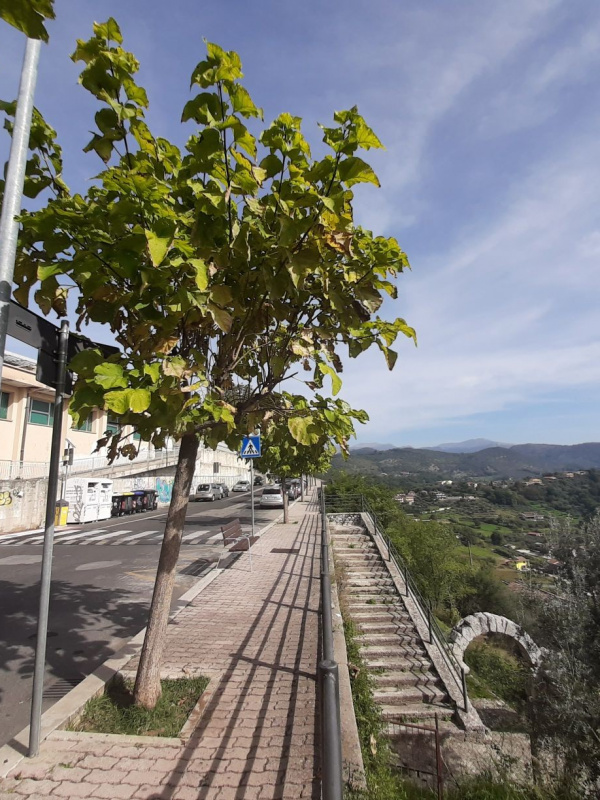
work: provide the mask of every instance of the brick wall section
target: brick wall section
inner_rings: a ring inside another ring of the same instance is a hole
[[[262,800],[320,798],[317,729],[316,673],[319,631],[319,517],[314,505],[296,503],[291,510],[291,524],[277,524],[265,535],[253,557],[252,573],[247,553],[240,558],[178,615],[168,629],[166,672],[210,670],[220,672],[219,685],[198,727],[185,745],[153,739],[146,745],[125,745],[106,740],[60,739],[60,732],[43,744],[39,758],[23,762],[0,786],[0,800],[10,791],[10,797],[117,798],[145,800]],[[273,549],[299,551],[273,553]]]

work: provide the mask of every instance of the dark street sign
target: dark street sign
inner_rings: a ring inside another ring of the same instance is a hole
[[[38,356],[36,378],[39,382],[52,387],[56,384],[58,366],[57,361],[59,334],[60,329],[44,318],[23,307],[11,299],[9,308],[8,321],[8,335],[38,350]],[[120,351],[118,347],[96,343],[81,335],[70,333],[68,343],[68,360],[72,359],[75,355],[85,349],[98,347],[106,358]],[[72,389],[72,373],[68,372],[66,382],[66,392],[70,393]]]

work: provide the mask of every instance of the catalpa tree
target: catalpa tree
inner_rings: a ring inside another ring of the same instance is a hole
[[[77,421],[103,406],[159,448],[172,436],[181,443],[147,633],[135,690],[137,703],[152,707],[160,694],[159,669],[183,525],[200,437],[211,447],[222,441],[237,449],[243,434],[284,422],[292,439],[302,447],[332,440],[345,450],[353,419],[365,419],[338,398],[343,353],[355,357],[375,345],[392,369],[397,357],[391,347],[398,334],[416,336],[402,318],[387,322],[377,314],[385,295],[396,298],[395,276],[409,265],[396,239],[375,236],[353,223],[353,185],[378,182],[376,175],[356,151],[383,146],[355,108],[334,114],[334,126],[321,128],[329,153],[316,161],[301,131],[301,119],[284,112],[268,126],[242,83],[240,57],[208,43],[206,56],[192,72],[193,97],[185,106],[181,120],[194,126],[183,152],[166,138],[154,137],[145,120],[148,95],[134,80],[139,62],[122,47],[122,36],[115,20],[95,25],[93,38],[79,42],[72,58],[85,64],[79,82],[99,101],[95,131],[85,150],[103,163],[85,195],[71,192],[62,180],[63,161],[54,130],[35,112],[25,192],[30,198],[46,191],[50,197],[41,209],[23,214],[15,298],[27,306],[32,291],[41,310],[65,316],[70,293],[76,298],[78,328],[92,321],[108,326],[123,351],[107,359],[94,350],[79,354],[71,366],[78,375],[70,410]],[[117,435],[98,443],[112,454],[135,454],[135,445]],[[285,380],[302,377],[308,397],[283,390]],[[324,379],[331,380],[333,398],[310,396],[323,387]],[[9,115],[15,111],[11,103],[2,105]]]

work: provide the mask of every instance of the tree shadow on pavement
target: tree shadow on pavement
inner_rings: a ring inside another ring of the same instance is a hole
[[[46,685],[61,679],[64,684],[64,693],[112,655],[120,643],[116,640],[134,635],[146,624],[149,600],[138,593],[83,584],[75,585],[59,580],[52,580],[46,656]],[[0,714],[4,720],[0,745],[27,724],[28,718],[23,714],[28,710],[35,653],[39,599],[39,583],[25,585],[0,579]],[[13,694],[19,694],[21,710],[9,707],[10,675],[19,675],[21,684]],[[28,684],[26,691],[21,682]],[[2,677],[3,671],[8,677]]]

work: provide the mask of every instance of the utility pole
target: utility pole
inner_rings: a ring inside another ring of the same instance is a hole
[[[18,224],[16,217],[20,214],[33,108],[33,102],[41,44],[40,40],[27,38],[20,84],[2,208],[0,219],[0,388],[1,383],[8,325],[9,305],[10,301],[18,236]]]

